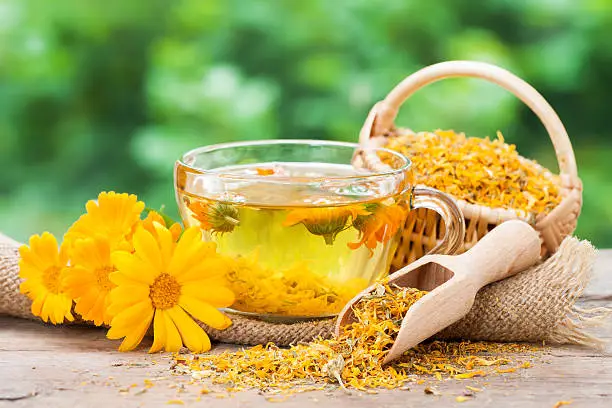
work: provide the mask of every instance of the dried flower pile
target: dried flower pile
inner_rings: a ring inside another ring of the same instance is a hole
[[[535,162],[521,157],[516,150],[515,145],[506,144],[501,133],[497,132],[497,139],[468,137],[463,133],[438,130],[432,133],[426,132],[401,134],[395,138],[390,138],[386,147],[402,153],[411,158],[414,167],[416,183],[426,185],[450,194],[469,203],[498,208],[523,210],[528,213],[548,213],[561,201],[558,177]]]
[[[227,285],[236,295],[236,300],[232,307],[238,310],[246,312],[291,316],[315,316],[326,315],[339,312],[352,297],[370,283],[366,279],[358,278],[344,280],[318,274],[310,269],[307,262],[298,262],[285,270],[273,270],[263,267],[259,261],[259,250],[248,256],[236,258],[227,276]]]
[[[218,329],[227,328],[232,322],[216,308],[230,306],[234,301],[234,293],[226,287],[225,277],[231,264],[230,260],[217,254],[215,244],[204,242],[199,228],[190,228],[184,231],[178,223],[167,224],[163,216],[151,210],[141,219],[145,205],[133,195],[102,192],[96,201],[89,201],[86,206],[87,211],[69,229],[59,247],[56,238],[48,232],[30,237],[29,245],[20,247],[20,277],[24,280],[19,289],[33,301],[31,310],[34,315],[56,324],[74,320],[73,310],[84,319],[98,325],[110,325],[107,337],[114,339],[124,339],[118,350],[125,351],[134,349],[142,340],[149,327],[153,325],[154,342],[150,351],[177,351],[184,345],[195,353],[210,350],[210,340],[194,318]]]
[[[457,343],[434,342],[420,345],[409,351],[400,359],[387,366],[381,364],[396,336],[402,319],[407,310],[426,293],[420,290],[379,285],[376,291],[355,306],[356,322],[344,327],[340,335],[327,340],[319,339],[307,344],[300,344],[287,349],[281,349],[272,344],[256,346],[242,351],[188,357],[181,355],[174,356],[177,366],[185,368],[197,379],[205,378],[212,379],[212,383],[225,385],[231,392],[252,387],[264,390],[284,390],[288,393],[321,389],[327,383],[338,383],[341,387],[365,391],[380,388],[399,388],[412,381],[420,381],[426,376],[438,379],[448,378],[463,379],[514,371],[518,368],[527,368],[531,364],[527,361],[515,362],[499,355],[533,350],[532,346],[465,342]]]

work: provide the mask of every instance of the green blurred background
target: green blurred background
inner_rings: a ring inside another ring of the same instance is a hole
[[[104,189],[136,193],[153,208],[165,203],[175,213],[172,179],[173,162],[183,151],[197,146],[226,141],[269,138],[318,138],[354,141],[369,108],[405,76],[426,65],[449,59],[473,59],[497,63],[532,83],[558,111],[572,139],[585,188],[584,205],[577,234],[601,247],[612,247],[612,142],[610,138],[612,75],[612,1],[608,0],[426,0],[53,0],[0,0],[0,230],[20,240],[46,229],[60,235],[83,211],[85,202]],[[536,117],[509,93],[482,81],[453,79],[437,83],[419,92],[405,104],[396,123],[417,130],[452,128],[477,136],[494,135],[498,129],[526,155],[557,171],[551,143]]]

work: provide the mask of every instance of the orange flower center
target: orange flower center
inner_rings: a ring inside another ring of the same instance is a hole
[[[109,291],[116,286],[111,282],[109,278],[109,274],[116,271],[116,268],[111,266],[107,266],[102,268],[94,270],[94,274],[96,278],[96,282],[99,288],[104,291]]]
[[[178,303],[181,292],[181,286],[174,277],[166,273],[161,273],[150,286],[150,294],[149,294],[153,307],[157,309],[167,309],[173,307]]]
[[[60,292],[60,278],[61,268],[56,266],[52,266],[44,271],[42,279],[43,280],[43,284],[49,292],[56,294]]]

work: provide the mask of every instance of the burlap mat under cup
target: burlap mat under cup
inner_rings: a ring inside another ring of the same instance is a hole
[[[588,326],[594,324],[603,314],[596,311],[582,310],[576,307],[575,303],[589,281],[596,254],[594,247],[588,242],[569,237],[563,241],[557,252],[541,264],[512,277],[485,287],[477,295],[473,308],[465,318],[440,333],[435,337],[446,339],[454,338],[467,340],[518,341],[579,344],[591,346],[601,346],[603,342],[586,332]],[[253,345],[273,342],[279,345],[286,345],[309,341],[318,336],[326,337],[331,334],[333,319],[312,321],[293,324],[275,324],[231,314],[233,325],[224,331],[216,330],[203,326],[212,338],[224,342]],[[19,257],[16,245],[0,244],[0,315],[4,314],[33,319],[30,310],[31,301],[19,292],[18,262]]]

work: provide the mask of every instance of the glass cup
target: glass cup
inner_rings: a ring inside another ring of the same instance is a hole
[[[290,321],[334,316],[356,294],[377,279],[388,274],[393,255],[397,248],[408,212],[416,208],[428,208],[438,212],[445,223],[446,236],[432,252],[452,254],[461,246],[465,229],[462,214],[453,200],[439,191],[424,187],[414,187],[410,160],[399,153],[383,148],[364,148],[357,144],[327,141],[303,140],[267,140],[220,144],[198,148],[183,155],[175,167],[175,191],[181,217],[186,227],[198,226],[203,230],[205,238],[216,243],[218,252],[228,258],[226,276],[228,285],[236,294],[236,301],[227,311],[275,321]]]

